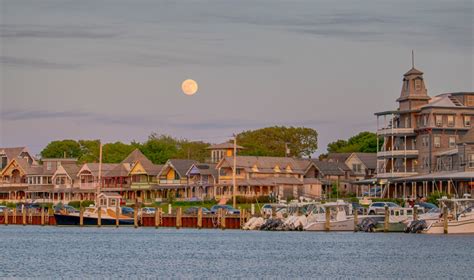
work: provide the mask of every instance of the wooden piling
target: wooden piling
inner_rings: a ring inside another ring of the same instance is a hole
[[[138,226],[138,209],[137,205],[135,205],[134,210],[134,228],[137,228]]]
[[[358,228],[358,209],[355,209],[354,214],[354,232],[357,232]]]
[[[325,207],[325,219],[326,217],[325,224],[325,229],[326,231],[330,231],[330,219],[331,209],[329,207]]]
[[[84,215],[83,217],[84,212],[84,208],[83,208],[82,204],[80,205],[79,222],[81,228],[84,224],[83,222],[84,220]]]
[[[44,207],[42,207],[41,210],[41,226],[44,226],[45,224],[45,214]]]
[[[418,207],[416,204],[414,207],[413,217],[413,221],[417,221],[418,219]]]
[[[172,213],[172,205],[170,204],[168,204],[168,215],[171,215]]]
[[[197,219],[197,225],[198,229],[201,229],[202,228],[202,224],[203,212],[202,207],[200,207],[198,208]]]
[[[160,223],[159,220],[160,222],[160,213],[159,209],[161,208],[155,207],[155,211],[154,222],[155,228],[158,228]]]
[[[22,211],[21,209],[22,215],[22,224],[25,226],[27,222],[26,219],[26,211],[25,207],[22,207]]]
[[[101,219],[102,213],[100,205],[98,208],[98,215],[97,226],[100,227],[101,227]]]
[[[117,229],[119,227],[120,219],[119,221],[120,215],[120,211],[118,203],[117,202],[115,214],[116,218],[116,222],[115,220],[116,223],[115,224]]]
[[[389,207],[387,206],[385,206],[385,210],[384,225],[384,232],[388,232],[389,226]]]
[[[178,209],[177,207],[176,220],[176,228],[179,229],[182,225],[182,209],[180,206]]]
[[[13,215],[11,216],[13,216],[13,220],[12,224],[15,224],[13,225],[17,224],[17,210],[16,207],[13,211]]]
[[[4,210],[4,214],[5,222],[4,221],[5,226],[8,226],[9,220],[8,220],[9,218],[8,213],[9,215],[8,211],[9,213],[9,208],[5,208]]]
[[[224,230],[226,229],[226,211],[224,209],[220,209],[221,211],[221,229]]]
[[[445,206],[443,206],[443,224],[444,234],[448,234],[448,214],[447,207]]]

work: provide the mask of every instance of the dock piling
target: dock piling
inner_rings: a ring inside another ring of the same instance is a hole
[[[254,216],[255,214],[255,204],[252,203],[251,206],[251,215]]]
[[[84,209],[82,205],[82,203],[81,203],[80,207],[79,220],[80,226],[81,228],[84,224],[83,222],[84,218],[83,220]]]
[[[418,220],[418,207],[416,204],[414,207],[413,218],[413,220],[416,221]]]
[[[182,209],[180,206],[178,209],[177,207],[176,222],[176,228],[179,229],[182,225]]]
[[[4,221],[5,226],[8,226],[8,221],[9,223],[8,218],[9,220],[8,213],[9,215],[8,211],[9,213],[9,208],[5,208],[4,210],[4,214],[5,222]]]
[[[102,223],[101,219],[102,213],[100,205],[98,208],[98,215],[97,226],[100,227],[101,227],[101,221]]]
[[[137,228],[138,226],[138,209],[137,205],[135,205],[134,210],[134,228]]]
[[[154,223],[156,230],[159,226],[160,214],[159,209],[161,208],[155,207],[155,210]]]
[[[389,222],[389,207],[387,206],[385,206],[385,210],[384,225],[384,232],[388,232]]]
[[[325,231],[330,231],[330,219],[331,209],[328,207],[326,207],[325,210],[325,219],[326,217],[325,224]]]
[[[443,227],[444,231],[443,229],[444,234],[448,234],[448,211],[446,206],[443,206]]]
[[[23,206],[21,210],[22,214],[22,222],[23,226],[25,226],[27,222],[26,219],[26,210],[24,206]]]
[[[41,209],[41,226],[44,226],[45,224],[45,210],[43,206]]]
[[[119,217],[120,215],[119,206],[117,202],[115,214],[116,218],[116,228],[120,227],[119,226]]]
[[[202,207],[200,207],[198,208],[197,219],[197,225],[198,229],[201,229],[202,227],[202,222],[203,214]]]
[[[170,204],[168,204],[168,215],[171,215],[172,213],[172,205]]]
[[[221,229],[224,230],[226,229],[226,211],[224,209],[220,209],[221,211]]]
[[[357,232],[358,230],[358,209],[355,209],[354,214],[354,232]]]

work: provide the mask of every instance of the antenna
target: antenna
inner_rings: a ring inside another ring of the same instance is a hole
[[[412,48],[412,68],[414,68],[414,51]]]

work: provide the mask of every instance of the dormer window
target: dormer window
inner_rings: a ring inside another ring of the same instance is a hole
[[[50,162],[48,161],[46,165],[46,168],[48,171],[52,169],[52,162]]]
[[[292,171],[291,167],[292,166],[288,165],[285,170],[287,171],[285,172],[291,173]]]
[[[464,116],[464,125],[465,127],[469,127],[471,126],[470,122],[471,124],[471,116]]]
[[[450,127],[454,127],[455,123],[454,120],[454,116],[452,115],[448,115],[447,120],[449,128]]]
[[[256,164],[254,166],[253,164],[252,171],[255,172],[259,172],[259,170]]]
[[[274,172],[278,172],[277,173],[281,172],[280,168],[277,164],[274,168]]]

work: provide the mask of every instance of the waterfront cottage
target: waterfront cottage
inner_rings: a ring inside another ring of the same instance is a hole
[[[237,187],[236,195],[249,197],[262,196],[277,196],[282,199],[287,198],[298,198],[302,196],[313,198],[321,197],[321,182],[315,178],[315,173],[316,167],[311,160],[286,157],[237,156],[235,175]],[[217,198],[222,197],[228,197],[232,196],[233,186],[233,157],[229,157],[225,156],[217,165],[218,173],[218,181],[215,192]]]

